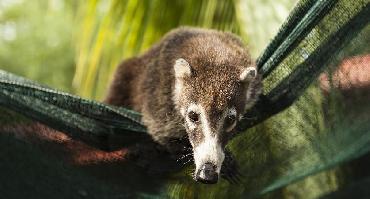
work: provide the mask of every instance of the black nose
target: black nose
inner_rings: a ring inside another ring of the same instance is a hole
[[[205,163],[205,164],[201,166],[201,168],[197,171],[195,180],[199,182],[201,182],[207,184],[212,184],[217,183],[218,179],[218,175],[216,171],[216,167],[214,164],[210,163]]]

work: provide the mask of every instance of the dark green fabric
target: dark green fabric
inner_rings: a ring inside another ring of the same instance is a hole
[[[259,59],[257,65],[260,69],[264,77],[268,76],[273,69],[278,66],[278,65],[307,35],[318,23],[334,6],[337,1],[336,0],[328,1],[322,1],[311,0],[307,1],[301,1],[299,5],[293,10],[289,20],[285,23],[278,34],[273,40],[267,48]]]
[[[258,60],[257,65],[264,77],[264,93],[257,105],[245,115],[238,128],[240,132],[228,146],[237,158],[243,175],[241,184],[231,185],[224,181],[214,186],[196,184],[187,174],[177,174],[165,182],[155,183],[158,187],[155,193],[142,190],[141,197],[152,196],[168,196],[177,198],[196,197],[202,198],[223,197],[237,198],[242,197],[282,197],[290,191],[293,197],[316,197],[324,193],[337,189],[339,191],[322,197],[332,198],[342,193],[338,186],[352,184],[345,194],[356,188],[358,179],[349,177],[345,174],[341,175],[333,174],[344,163],[369,153],[370,149],[370,117],[369,86],[361,89],[351,89],[344,92],[336,87],[334,81],[330,82],[332,87],[328,94],[321,87],[322,82],[318,78],[319,74],[326,73],[331,81],[336,70],[347,60],[355,56],[364,57],[370,55],[370,4],[368,0],[349,1],[345,0],[304,0],[299,2],[277,35]],[[149,139],[145,129],[140,120],[140,114],[127,109],[110,106],[54,90],[25,79],[1,71],[0,76],[0,104],[5,108],[12,110],[48,125],[90,145],[106,150],[114,150],[104,145],[108,136],[119,136],[126,141],[121,146],[129,146],[141,140]],[[91,193],[101,194],[105,193],[108,198],[125,198],[120,194],[127,190],[112,190],[104,186],[104,189],[95,188]],[[300,187],[305,188],[306,193],[299,193]],[[336,178],[332,186],[328,179]],[[79,183],[80,178],[76,178],[74,182]],[[302,178],[309,182],[304,185]],[[282,186],[289,191],[281,191]],[[3,143],[9,143],[6,138]],[[368,184],[368,179],[363,181]]]
[[[70,136],[80,139],[99,148],[103,148],[104,137],[114,134],[119,134],[123,132],[129,141],[126,145],[134,144],[136,139],[148,139],[147,134],[145,132],[145,128],[140,121],[140,114],[124,108],[113,107],[105,105],[101,103],[83,99],[79,97],[51,89],[37,84],[31,81],[10,74],[0,70],[0,85],[1,89],[0,96],[0,104],[15,111],[19,112],[35,120],[46,124],[58,130],[70,133]]]
[[[317,77],[329,64],[331,60],[327,58],[332,55],[338,53],[368,24],[370,15],[370,8],[368,3],[367,6],[363,7],[350,21],[342,26],[335,32],[328,36],[329,37],[327,41],[323,41],[311,54],[307,56],[303,62],[295,66],[288,76],[281,80],[278,85],[266,94],[258,103],[253,111],[255,115],[253,120],[248,119],[239,126],[241,131],[283,110],[292,104]],[[296,27],[300,32],[297,34],[296,28],[275,51],[265,63],[262,63],[263,57],[259,60],[258,65],[261,66],[261,71],[264,76],[269,74],[272,69],[278,65],[287,54],[292,53],[292,49],[298,45],[300,40],[301,42],[307,34],[308,30],[312,30],[315,27],[311,25],[307,21],[311,22],[313,13],[317,20],[323,17],[320,13],[324,12],[327,14],[330,9],[322,10],[322,2],[332,2],[330,1],[317,1],[314,8],[317,6],[318,10],[309,10],[302,23]],[[279,38],[280,34],[279,34],[267,49],[271,49],[275,47],[275,43]],[[285,35],[286,30],[284,28],[280,33]],[[251,118],[248,114],[246,118]],[[327,3],[324,5],[331,5]]]

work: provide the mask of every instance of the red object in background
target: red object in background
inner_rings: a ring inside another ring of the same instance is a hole
[[[370,54],[366,55],[362,55],[349,58],[343,60],[336,71],[330,76],[326,73],[321,74],[319,78],[320,84],[321,89],[326,92],[329,92],[332,87],[337,88],[343,91],[349,91],[353,89],[357,89],[370,88]]]
[[[61,155],[58,157],[64,159],[73,164],[82,166],[85,165],[114,162],[124,162],[128,149],[126,148],[110,152],[100,150],[90,146],[80,141],[74,140],[69,137],[65,134],[61,132],[52,129],[46,126],[36,122],[27,125],[3,126],[1,129],[6,132],[13,132],[16,137],[23,140],[26,140],[31,143],[38,146],[48,152],[55,155]]]

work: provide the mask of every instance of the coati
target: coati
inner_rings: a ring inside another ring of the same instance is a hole
[[[191,145],[196,168],[194,175],[195,180],[205,183],[217,183],[225,156],[225,146],[235,130],[235,127],[245,112],[255,104],[262,89],[261,77],[257,72],[256,67],[242,41],[236,36],[230,33],[188,27],[174,30],[170,32],[157,44],[141,56],[135,57],[122,62],[116,72],[105,101],[109,104],[128,107],[142,113],[142,119],[154,141],[165,147],[170,151],[177,150],[170,144],[172,139],[187,137]]]

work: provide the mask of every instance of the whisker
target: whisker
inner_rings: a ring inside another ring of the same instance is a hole
[[[243,119],[250,120],[254,120],[258,117],[255,116],[253,117],[249,117],[244,115],[240,118]]]
[[[183,163],[183,165],[187,165],[188,163],[192,162],[192,159],[189,159],[189,160]]]
[[[186,158],[190,157],[194,154],[193,153],[190,153],[182,155],[178,158],[176,159],[178,160],[182,160]]]

